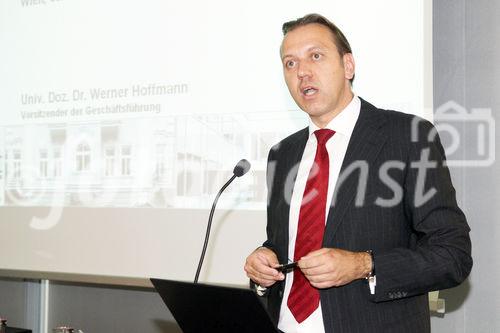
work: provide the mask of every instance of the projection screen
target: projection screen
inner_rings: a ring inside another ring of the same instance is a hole
[[[153,277],[187,280],[193,279],[203,241],[210,206],[216,192],[231,175],[234,164],[243,157],[252,163],[252,170],[230,186],[219,202],[206,261],[200,281],[246,285],[247,281],[242,268],[247,255],[265,240],[265,213],[266,205],[265,166],[269,148],[286,136],[308,125],[308,120],[290,98],[283,79],[279,53],[282,23],[314,11],[329,17],[342,29],[350,41],[356,63],[355,93],[378,106],[417,114],[429,119],[432,115],[432,1],[387,0],[383,1],[297,1],[23,0],[0,0],[0,267],[1,271],[66,273],[80,275],[144,278]]]

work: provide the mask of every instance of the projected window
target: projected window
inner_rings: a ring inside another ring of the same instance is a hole
[[[172,183],[174,176],[174,155],[173,142],[170,144],[158,144],[156,147],[156,166],[155,170],[157,181],[164,183]]]
[[[48,165],[49,163],[48,158],[48,154],[47,149],[41,149],[39,153],[39,176],[42,178],[47,178],[48,176]]]
[[[4,169],[5,175],[5,179],[10,178],[11,161],[9,159],[9,151],[7,150],[6,149],[4,157],[5,159],[5,171]]]
[[[121,173],[123,176],[127,176],[131,175],[131,146],[129,145],[125,145],[121,147]]]
[[[115,174],[116,154],[115,147],[105,147],[105,154],[104,158],[105,168],[104,172],[105,176],[114,176]]]
[[[21,151],[16,149],[12,151],[12,171],[11,178],[14,179],[20,179],[21,177]]]
[[[5,164],[6,167],[6,163],[4,161],[4,156],[2,151],[0,149],[0,186],[4,185],[1,183],[3,183],[2,181],[4,177],[4,171],[3,169]]]
[[[167,169],[165,157],[165,145],[157,145],[156,150],[156,174],[158,178],[163,178],[163,177],[166,173]]]
[[[57,147],[53,149],[53,177],[58,178],[62,177],[63,167],[63,160],[62,156],[61,149],[60,147]]]
[[[83,172],[88,171],[90,170],[91,154],[90,146],[85,143],[83,143],[78,145],[76,152],[76,171],[79,172]]]

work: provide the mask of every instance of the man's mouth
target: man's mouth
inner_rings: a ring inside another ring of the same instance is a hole
[[[304,96],[311,96],[317,93],[318,91],[319,90],[313,87],[306,87],[301,90],[301,91]]]

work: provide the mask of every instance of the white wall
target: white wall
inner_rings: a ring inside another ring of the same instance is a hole
[[[498,125],[500,105],[500,79],[500,30],[498,19],[500,12],[500,3],[496,1],[434,0],[434,102],[436,107],[451,100],[455,101],[470,111],[473,108],[491,108],[493,118]],[[500,332],[500,290],[497,285],[500,280],[500,226],[499,222],[500,212],[498,206],[500,182],[500,164],[498,160],[500,149],[500,134],[497,129],[495,139],[497,160],[490,167],[455,167],[451,170],[460,203],[465,212],[472,230],[471,234],[474,265],[469,279],[462,285],[454,289],[442,291],[439,296],[446,300],[447,312],[443,318],[432,317],[432,327],[434,332],[481,333]],[[458,129],[462,132],[461,143],[458,153],[466,158],[470,152],[478,151],[476,138],[478,127],[478,121],[464,121]]]

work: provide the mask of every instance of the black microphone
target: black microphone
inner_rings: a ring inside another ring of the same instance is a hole
[[[208,243],[209,239],[212,221],[216,205],[220,196],[222,193],[236,177],[240,177],[247,173],[250,169],[251,165],[246,159],[241,159],[236,165],[233,170],[233,175],[222,187],[217,194],[213,203],[209,217],[203,248],[198,266],[195,277],[194,283],[198,283],[199,276],[203,263]]]
[[[236,165],[233,170],[233,174],[237,177],[240,177],[247,173],[250,169],[251,165],[246,159],[241,159]]]

